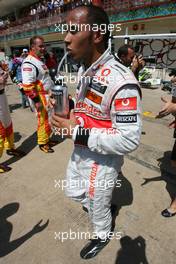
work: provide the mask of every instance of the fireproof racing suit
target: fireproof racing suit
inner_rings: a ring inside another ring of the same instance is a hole
[[[48,143],[51,132],[50,124],[49,123],[48,118],[48,114],[46,109],[48,97],[48,90],[51,89],[54,84],[53,83],[50,77],[48,68],[47,67],[41,60],[41,59],[31,52],[30,52],[26,59],[23,61],[22,68],[22,76],[23,88],[26,95],[31,99],[32,99],[35,104],[39,102],[41,102],[43,106],[42,109],[37,111],[38,117],[38,127],[37,132],[38,140],[38,144],[46,144]]]
[[[14,147],[14,136],[12,122],[10,115],[10,113],[6,95],[5,92],[5,88],[4,86],[0,84],[0,158],[2,155],[4,147],[6,150],[15,148]]]
[[[114,56],[110,54],[108,49],[102,56],[85,71],[81,68],[78,75],[80,80],[77,88],[75,114],[79,124],[74,129],[72,137],[75,144],[74,150],[71,157],[68,165],[66,178],[67,180],[66,195],[77,201],[79,201],[88,209],[90,218],[93,224],[94,232],[98,237],[103,238],[108,236],[111,230],[111,226],[112,218],[110,208],[112,193],[119,173],[123,164],[123,155],[135,150],[139,145],[141,130],[141,91],[137,81],[132,72],[124,66],[115,60]]]

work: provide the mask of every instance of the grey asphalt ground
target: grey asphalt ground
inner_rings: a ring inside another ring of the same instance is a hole
[[[175,240],[176,216],[167,220],[161,216],[160,212],[170,205],[170,195],[176,194],[176,172],[170,167],[169,156],[174,142],[172,137],[173,131],[169,130],[167,126],[173,117],[166,117],[162,120],[156,120],[153,116],[158,112],[162,105],[160,99],[161,95],[171,96],[160,89],[152,90],[143,88],[143,110],[145,114],[143,118],[143,133],[140,148],[126,157],[121,180],[122,188],[116,188],[113,197],[113,202],[118,206],[118,214],[116,219],[115,236],[103,251],[94,259],[87,261],[80,259],[79,252],[88,240],[78,238],[82,232],[91,232],[91,227],[86,213],[82,210],[80,205],[67,198],[64,193],[64,188],[60,188],[58,182],[63,180],[68,161],[73,148],[72,140],[66,140],[57,145],[53,154],[46,154],[40,151],[36,144],[36,132],[37,121],[34,114],[28,108],[23,110],[20,106],[20,97],[19,93],[14,85],[8,85],[7,94],[14,126],[16,146],[25,151],[27,155],[19,160],[8,156],[4,153],[0,161],[8,163],[12,168],[10,172],[0,175],[0,264],[80,264],[84,263],[109,264],[172,264],[176,263],[176,244]],[[72,86],[69,92],[74,93]]]

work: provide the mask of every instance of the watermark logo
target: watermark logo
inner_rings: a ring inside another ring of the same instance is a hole
[[[90,134],[91,131],[91,134],[97,135],[101,133],[101,134],[105,133],[107,135],[114,135],[118,134],[118,131],[116,129],[112,128],[99,128],[101,129],[93,128],[94,129],[88,128],[82,128],[84,129],[77,130],[77,134],[75,135],[82,136],[80,135]],[[74,131],[75,127],[70,126],[67,128],[61,128],[53,127],[53,133],[56,135],[58,135],[62,137],[60,138],[71,137],[74,135]],[[84,125],[84,121],[83,119],[81,120],[78,119],[79,123],[83,126]]]
[[[81,32],[91,31],[96,32],[100,31],[102,35],[103,34],[106,34],[108,32],[113,32],[115,30],[116,32],[120,32],[121,30],[121,24],[99,24],[101,25],[95,24],[75,24],[70,22],[67,24],[55,24],[55,32],[59,32],[63,34],[69,32],[74,33],[82,31]]]
[[[117,187],[115,188],[120,188],[122,186],[121,181],[120,179],[116,179],[115,183],[113,180],[97,180],[93,182],[89,183],[91,182],[88,180],[62,180],[58,179],[57,181],[55,178],[54,183],[54,188],[64,190],[67,188],[80,188],[78,189],[87,188],[102,188],[100,189],[105,190],[108,188],[112,188],[115,186]]]
[[[76,232],[69,229],[69,231],[67,232],[55,232],[54,235],[54,239],[62,242],[62,243],[67,240],[82,240],[97,239],[98,237],[96,233],[94,231],[93,233],[87,232],[82,232],[78,231]],[[111,232],[107,234],[108,233],[104,233],[106,232],[102,233],[100,238],[102,239],[102,242],[104,242],[108,239],[112,240],[113,239],[120,240],[122,237],[122,232]]]

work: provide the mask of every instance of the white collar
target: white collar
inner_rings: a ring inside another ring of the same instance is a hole
[[[86,76],[84,75],[89,75],[92,71],[96,71],[100,66],[105,64],[109,59],[113,58],[113,56],[110,52],[110,49],[108,48],[90,67],[85,71],[83,75]],[[84,69],[84,64],[83,67]]]

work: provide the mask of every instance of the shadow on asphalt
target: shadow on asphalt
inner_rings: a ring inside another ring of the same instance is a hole
[[[18,149],[22,151],[27,154],[24,156],[16,157],[14,156],[10,158],[1,164],[6,165],[8,165],[7,166],[12,164],[16,162],[24,157],[30,152],[37,146],[37,132],[34,132],[33,134],[23,141],[21,145],[16,149]],[[51,139],[58,142],[57,143],[56,146],[64,141],[66,140],[60,137],[61,136],[53,135]],[[19,132],[15,132],[14,138],[15,136],[15,142],[16,142],[20,140],[21,136]]]
[[[59,142],[55,145],[57,145],[65,141],[67,139],[65,138],[60,137],[62,136],[56,135],[53,134],[51,138],[51,140]]]
[[[34,133],[22,142],[22,144],[16,149],[20,149],[20,150],[25,152],[26,154],[26,155],[30,152],[36,147],[37,143],[37,134],[35,131]],[[14,163],[15,162],[16,162],[24,157],[26,156],[24,156],[16,157],[14,156],[10,158],[1,164],[9,165]]]
[[[11,104],[9,105],[10,113],[13,113],[13,111],[22,107],[22,105],[20,104]]]
[[[42,225],[41,226],[42,220],[40,220],[29,232],[22,236],[12,241],[10,241],[11,236],[13,229],[13,225],[11,222],[7,221],[7,218],[13,215],[18,211],[19,207],[19,203],[10,203],[1,208],[0,209],[0,257],[3,257],[7,255],[15,250],[19,247],[26,241],[32,237],[34,235],[42,231],[48,226],[49,220],[47,220],[47,222]]]
[[[145,251],[146,249],[145,239],[143,237],[139,236],[137,238],[133,239],[129,236],[125,236],[120,239],[121,248],[118,250],[115,264],[148,264]],[[111,207],[113,218],[112,223],[112,227],[114,230],[115,226],[115,220],[119,213],[121,208],[124,206],[128,206],[132,204],[133,202],[133,189],[131,183],[127,180],[121,172],[118,177],[118,180],[121,180],[121,186],[122,187],[118,186],[118,181],[112,195],[112,209]]]
[[[18,132],[14,132],[14,143],[16,143],[20,141],[22,137],[22,135]]]
[[[165,181],[166,183],[166,189],[170,196],[171,200],[173,200],[176,196],[176,171],[174,174],[167,172],[169,167],[171,167],[170,162],[171,151],[165,151],[163,157],[159,159],[158,159],[161,172],[161,176],[159,176],[151,178],[144,178],[144,182],[140,185],[143,186],[151,182],[161,181]],[[167,171],[166,169],[167,167]],[[162,206],[164,207],[164,205]],[[169,206],[168,204],[167,206]],[[166,208],[162,208],[164,209]]]
[[[131,183],[127,180],[122,173],[123,172],[120,172],[117,180],[121,180],[117,182],[113,192],[112,197],[111,204],[112,204],[111,208],[112,216],[112,229],[116,228],[115,227],[115,222],[116,218],[118,215],[120,210],[123,206],[127,206],[132,204],[133,200],[133,191]],[[120,183],[121,185],[118,184]]]
[[[121,249],[117,252],[117,256],[115,264],[148,264],[145,251],[146,249],[146,245],[145,240],[143,237],[139,236],[137,238],[133,239],[131,237],[127,236],[120,238]]]

